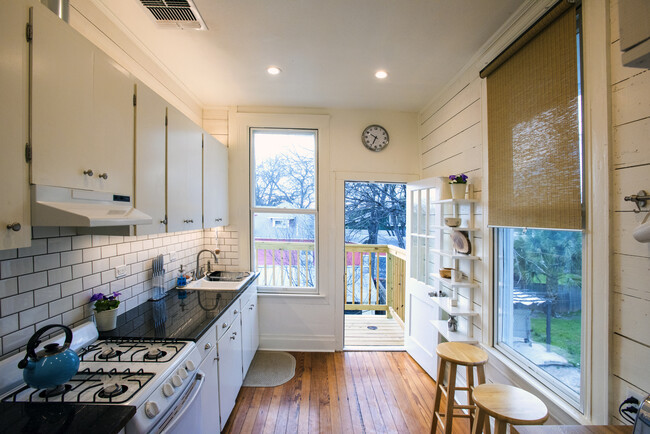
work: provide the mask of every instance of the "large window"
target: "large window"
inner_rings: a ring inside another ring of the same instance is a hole
[[[314,292],[317,287],[317,229],[318,224],[317,201],[317,142],[318,134],[317,130],[252,128],[250,132],[252,185],[251,199],[252,259],[255,269],[260,272],[259,289],[274,292]]]

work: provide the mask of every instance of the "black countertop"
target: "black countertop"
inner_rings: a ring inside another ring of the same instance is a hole
[[[2,402],[0,406],[0,429],[1,433],[41,434],[85,433],[102,434],[114,434],[120,431],[135,414],[137,409],[133,406],[89,404],[55,403],[24,403]]]
[[[175,289],[169,291],[163,299],[156,301],[148,301],[129,311],[117,317],[117,329],[106,332],[100,332],[100,339],[123,337],[138,338],[170,338],[197,341],[253,282],[260,274],[256,274],[240,289],[236,291],[187,291]]]

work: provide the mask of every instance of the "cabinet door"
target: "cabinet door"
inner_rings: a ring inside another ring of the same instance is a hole
[[[123,68],[101,51],[96,51],[94,56],[93,79],[93,121],[92,142],[86,146],[91,146],[93,152],[89,162],[94,172],[93,178],[96,182],[95,189],[129,196],[133,194],[134,152],[134,110],[133,99],[135,83],[130,74]]]
[[[29,211],[28,168],[24,152],[27,139],[27,107],[28,47],[25,38],[25,26],[28,16],[28,11],[23,2],[12,2],[3,3],[3,11],[0,15],[0,59],[0,93],[2,100],[0,107],[0,146],[2,153],[0,160],[0,173],[2,177],[3,191],[0,212],[0,250],[29,246],[31,242],[30,217]],[[7,225],[11,225],[20,224],[20,231],[7,229]]]
[[[37,184],[88,189],[95,188],[98,180],[97,175],[91,176],[83,175],[85,170],[98,170],[90,165],[94,153],[99,152],[92,142],[93,118],[92,114],[93,102],[93,79],[94,49],[93,45],[72,28],[43,6],[36,3],[33,10],[32,73],[32,142],[33,148],[32,173],[32,183]]]
[[[202,131],[197,125],[177,110],[170,107],[168,111],[167,136],[167,202],[168,232],[202,229]]]
[[[240,319],[236,318],[229,330],[224,334],[218,342],[219,364],[218,363],[219,385],[219,403],[221,423],[220,426],[222,431],[235,405],[236,398],[243,382],[242,369],[242,344]]]
[[[209,134],[204,133],[203,164],[203,198],[204,228],[209,228],[228,225],[228,148]]]
[[[217,350],[214,346],[204,359],[199,368],[200,371],[204,373],[205,377],[205,381],[201,393],[201,426],[200,433],[216,433],[220,432],[219,413],[217,410],[219,403],[218,374]]]
[[[137,235],[165,233],[166,229],[165,220],[166,209],[165,205],[166,195],[165,185],[166,171],[166,137],[165,124],[167,104],[159,95],[145,85],[138,82],[137,88],[135,157],[136,161],[135,180],[135,205],[137,209],[151,216],[153,221],[151,225],[137,225],[136,230]]]
[[[243,369],[243,377],[245,377],[259,345],[258,313],[257,300],[257,293],[254,293],[249,299],[242,311],[242,347]]]

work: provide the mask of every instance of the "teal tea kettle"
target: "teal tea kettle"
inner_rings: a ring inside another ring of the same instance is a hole
[[[72,332],[70,328],[63,325],[51,324],[39,329],[30,339],[27,345],[25,358],[18,363],[18,367],[23,370],[23,377],[26,384],[31,387],[37,389],[48,388],[53,388],[64,384],[72,378],[77,372],[80,362],[79,358],[75,351],[70,349],[70,345],[72,341]],[[52,343],[44,346],[42,350],[37,353],[35,350],[41,342],[40,338],[44,333],[54,328],[62,328],[65,332],[65,340],[62,346],[57,343]]]

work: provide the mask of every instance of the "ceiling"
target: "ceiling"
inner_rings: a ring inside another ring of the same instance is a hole
[[[423,108],[460,70],[524,0],[195,0],[195,4],[208,27],[207,31],[160,29],[138,0],[95,0],[103,5],[111,20],[118,21],[191,93],[203,107],[236,105],[382,109],[414,112]],[[272,64],[282,68],[282,73],[276,76],[267,75],[266,68]],[[389,77],[381,81],[373,76],[377,69],[387,70]]]

